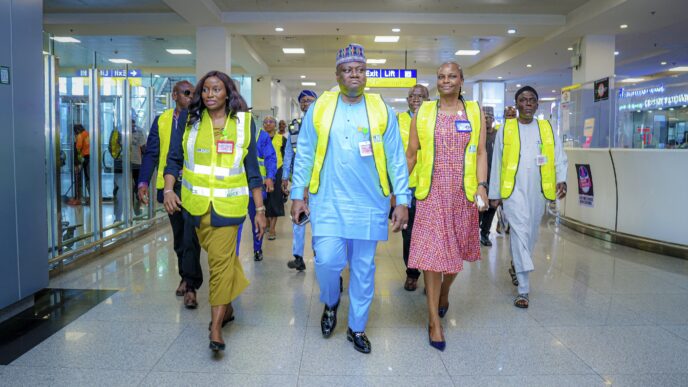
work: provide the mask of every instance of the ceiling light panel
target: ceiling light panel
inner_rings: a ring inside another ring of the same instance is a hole
[[[384,64],[386,63],[386,59],[378,59],[368,58],[366,61],[367,64]]]
[[[133,62],[127,59],[121,58],[116,58],[114,59],[109,59],[110,62],[118,64],[130,64]]]
[[[63,43],[81,43],[81,41],[75,38],[71,37],[52,37],[51,39],[58,42]]]
[[[301,82],[301,85],[304,86],[315,86],[317,85],[316,82]]]
[[[191,55],[192,53],[192,52],[186,49],[166,49],[167,52],[174,55]]]
[[[688,66],[678,66],[680,67],[676,67],[669,69],[669,71],[676,72],[688,72]]]
[[[282,50],[284,54],[305,54],[305,52],[304,48],[283,48]]]
[[[474,56],[480,53],[480,50],[459,50],[455,52],[455,55],[460,56]]]
[[[400,37],[398,36],[375,36],[374,42],[384,43],[395,43],[399,41]]]

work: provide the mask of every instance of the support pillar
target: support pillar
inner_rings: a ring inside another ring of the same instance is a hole
[[[231,75],[231,33],[224,27],[197,27],[196,32],[196,76],[198,80],[208,72],[215,70]]]

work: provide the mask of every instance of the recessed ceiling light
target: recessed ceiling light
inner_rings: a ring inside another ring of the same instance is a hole
[[[160,75],[156,74],[154,74],[155,79],[156,78],[160,78]]]
[[[474,56],[480,53],[480,50],[459,50],[455,52],[455,55],[460,56]]]
[[[315,86],[317,85],[316,82],[301,82],[301,85],[304,86]]]
[[[666,61],[662,61],[661,63],[660,61],[660,65],[664,66],[668,64],[667,63]]]
[[[644,78],[627,78],[623,80],[620,81],[626,83],[630,83],[641,82],[645,80]]]
[[[514,34],[518,31],[515,28],[511,28],[507,30],[507,33],[510,34]]]
[[[394,100],[392,101],[397,102],[407,102],[407,100],[403,98],[394,98]]]
[[[522,85],[520,84],[516,84],[516,87],[520,88]]]
[[[192,54],[191,51],[190,51],[186,49],[166,49],[167,52],[174,55],[188,55]]]
[[[636,110],[637,113],[641,113],[641,110]]]
[[[568,47],[567,50],[569,51],[573,51],[573,47]]]
[[[501,76],[496,77],[501,80],[502,79],[504,78]]]
[[[619,51],[615,51],[614,54],[616,56],[617,56],[621,53]]]
[[[662,111],[664,109],[660,107],[660,108],[657,109],[660,111]]]
[[[392,43],[395,43],[399,41],[400,37],[398,36],[375,36],[374,42]]]
[[[393,32],[397,33],[401,31],[400,28],[393,28],[392,31]]]
[[[364,91],[368,91],[371,89],[369,87],[365,87],[364,90]]]
[[[280,27],[276,27],[275,30],[277,32],[283,32],[284,30],[284,28]]]
[[[552,93],[556,93],[556,89],[555,91],[553,88]]]
[[[304,48],[283,48],[282,50],[284,54],[305,54],[305,52]]]
[[[367,64],[384,64],[386,63],[386,59],[376,59],[368,58],[366,61]]]
[[[625,29],[629,27],[628,26],[627,24],[621,24],[620,27],[621,29]]]
[[[545,98],[540,98],[539,101],[553,101],[557,99],[553,97],[543,97]]]
[[[429,83],[427,82],[419,82],[419,84],[424,86],[427,87],[429,86]]]
[[[527,64],[526,67],[528,68],[532,68],[532,64]]]
[[[55,41],[62,43],[81,43],[81,41],[72,37],[56,37],[58,36],[50,38],[53,39]]]
[[[675,110],[675,109],[673,107],[668,110],[673,111]]]
[[[684,72],[688,71],[688,66],[678,66],[680,67],[676,67],[669,69],[669,71],[676,72]]]
[[[306,75],[300,75],[301,80],[302,79],[305,79],[306,77]]]
[[[110,62],[120,64],[130,64],[133,62],[127,59],[119,58],[115,58],[117,59],[109,59]]]

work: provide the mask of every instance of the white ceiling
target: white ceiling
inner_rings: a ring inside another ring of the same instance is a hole
[[[510,91],[518,84],[531,84],[547,94],[571,83],[570,52],[565,49],[587,34],[615,35],[618,51],[616,74],[622,76],[639,76],[664,71],[663,60],[670,65],[688,65],[688,0],[429,0],[336,1],[282,0],[267,1],[201,0],[190,2],[182,0],[45,0],[45,29],[56,34],[76,36],[83,41],[78,48],[55,47],[65,58],[62,63],[78,66],[78,62],[93,57],[89,52],[97,51],[102,58],[121,54],[134,61],[132,66],[160,73],[194,73],[195,56],[173,56],[165,52],[165,48],[186,48],[195,53],[195,26],[208,25],[225,26],[232,34],[233,71],[256,75],[264,69],[295,95],[301,87],[301,74],[318,84],[315,88],[319,93],[334,86],[334,62],[337,49],[354,42],[364,45],[368,58],[387,58],[386,68],[417,68],[420,81],[433,85],[437,66],[445,60],[455,60],[463,65],[469,84],[478,80],[496,80],[501,76]],[[377,34],[391,35],[394,27],[401,28],[399,43],[375,43],[372,38]],[[456,57],[454,51],[467,48],[481,49],[481,53],[474,57]],[[307,55],[286,55],[280,50],[285,47],[303,47]],[[407,90],[384,90],[388,101],[405,96]],[[516,35],[507,35],[506,30],[512,27],[518,28]],[[629,29],[619,30],[619,24],[629,24]],[[284,32],[275,32],[277,26],[285,28]]]

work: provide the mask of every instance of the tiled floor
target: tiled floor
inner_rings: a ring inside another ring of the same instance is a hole
[[[356,353],[345,337],[348,296],[343,295],[339,324],[333,338],[322,339],[318,322],[322,311],[312,267],[312,252],[307,252],[308,271],[296,274],[285,266],[291,255],[291,231],[286,219],[280,219],[278,240],[264,242],[265,261],[254,263],[248,240],[250,227],[245,229],[241,260],[252,284],[235,304],[237,319],[223,330],[228,349],[222,357],[213,357],[207,347],[208,298],[205,284],[199,293],[200,309],[186,310],[172,293],[179,282],[170,234],[166,227],[51,282],[51,287],[116,289],[120,291],[0,371],[0,385],[100,386],[175,385],[380,386],[467,386],[688,386],[688,261],[648,253],[603,242],[564,228],[557,229],[551,221],[543,224],[536,252],[536,271],[532,274],[531,308],[523,311],[512,306],[514,290],[508,275],[508,239],[493,233],[494,247],[483,249],[483,261],[467,265],[452,289],[449,311],[444,321],[448,349],[442,354],[427,345],[426,310],[422,287],[412,294],[403,290],[404,270],[398,233],[378,247],[376,290],[367,331],[374,347],[371,356]]]

